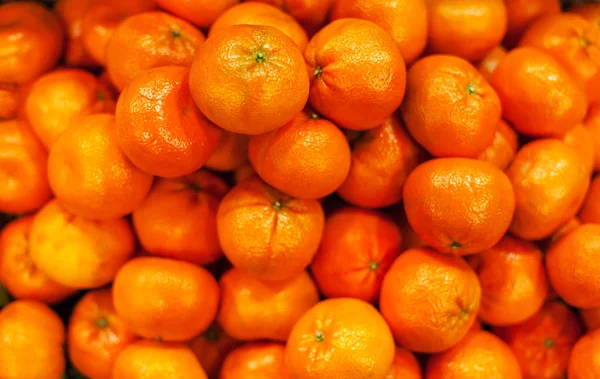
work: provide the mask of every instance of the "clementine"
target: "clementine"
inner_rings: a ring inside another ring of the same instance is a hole
[[[220,138],[215,149],[206,162],[204,166],[210,170],[223,172],[234,171],[246,164],[248,164],[248,148],[249,136],[241,134],[228,132],[223,130]]]
[[[219,379],[236,379],[240,378],[263,379],[270,379],[274,378],[281,379],[286,379],[290,378],[284,362],[285,356],[285,346],[277,343],[268,343],[249,343],[234,350],[227,356],[220,373]]]
[[[391,369],[385,379],[422,379],[422,372],[419,363],[412,352],[406,349],[400,347],[396,347],[394,358]]]
[[[514,48],[520,40],[522,35],[531,24],[538,18],[548,15],[559,14],[561,11],[561,4],[560,0],[504,0],[507,14],[507,32],[503,44],[510,49]]]
[[[479,62],[476,67],[483,76],[486,81],[491,81],[491,77],[502,60],[507,54],[507,50],[503,46],[499,45],[494,48],[487,53]]]
[[[568,378],[573,379],[590,379],[600,375],[600,363],[597,358],[600,350],[600,331],[596,330],[585,335],[577,341],[573,348],[569,359],[568,370]]]
[[[193,352],[209,378],[218,378],[223,362],[231,351],[238,345],[238,341],[226,334],[218,324],[214,324],[207,330],[188,342],[189,347]]]
[[[62,22],[66,29],[67,39],[64,55],[64,59],[67,66],[84,67],[92,68],[96,66],[96,62],[90,55],[84,45],[82,36],[83,26],[83,19],[90,5],[95,0],[57,0],[54,4],[53,11]]]
[[[519,147],[519,140],[518,135],[514,129],[504,121],[501,119],[499,125],[495,133],[493,142],[479,155],[477,159],[491,163],[504,171],[512,161]],[[577,136],[573,141],[574,142],[579,143]]]
[[[160,7],[177,16],[187,20],[204,29],[208,28],[221,15],[229,8],[237,4],[240,0],[197,0],[193,1],[185,0],[154,0]]]

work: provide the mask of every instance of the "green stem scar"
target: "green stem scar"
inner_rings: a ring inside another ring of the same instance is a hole
[[[455,241],[450,244],[450,248],[454,248],[453,249],[462,247],[462,244],[459,243]]]
[[[272,207],[276,210],[278,211],[282,209],[283,205],[281,201],[279,200],[275,200],[277,201],[273,202]]]
[[[108,325],[108,320],[104,317],[100,317],[96,322],[97,327],[101,329],[103,329],[107,327]]]
[[[471,95],[475,94],[476,92],[476,88],[474,84],[470,83],[467,86],[467,92]]]
[[[319,330],[315,332],[315,340],[318,342],[323,342],[325,338],[325,336],[323,332]]]
[[[369,269],[372,271],[376,271],[380,266],[379,262],[372,261],[369,265]]]
[[[322,73],[322,68],[320,66],[316,66],[318,67],[315,67],[314,72],[313,72],[315,77],[321,77]]]
[[[253,58],[258,62],[256,63],[262,63],[266,59],[266,55],[262,52],[257,52],[253,54]]]
[[[554,341],[552,339],[548,338],[547,337],[544,341],[544,344],[546,348],[550,348],[554,347]]]

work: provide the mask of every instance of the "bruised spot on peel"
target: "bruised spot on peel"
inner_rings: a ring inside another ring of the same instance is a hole
[[[323,342],[325,338],[325,336],[323,332],[319,330],[317,330],[315,334],[315,341],[319,342]]]
[[[96,326],[101,329],[108,327],[108,320],[104,317],[100,317],[96,322]]]

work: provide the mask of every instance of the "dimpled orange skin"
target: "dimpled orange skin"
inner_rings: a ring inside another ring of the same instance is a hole
[[[501,120],[495,134],[493,142],[479,155],[477,159],[491,163],[500,169],[505,170],[512,161],[519,147],[519,137],[515,130],[503,120]]]
[[[440,158],[421,164],[411,173],[405,183],[403,197],[406,214],[410,225],[427,244],[440,252],[459,255],[474,254],[494,246],[508,230],[515,207],[515,200],[511,184],[506,175],[491,163],[462,158]]]
[[[391,369],[385,379],[422,379],[422,371],[419,363],[413,353],[406,349],[400,347],[396,347],[394,358]]]
[[[56,197],[65,208],[79,216],[95,219],[104,220],[121,217],[130,213],[140,205],[146,197],[152,185],[153,177],[134,166],[119,148],[115,128],[115,117],[111,114],[103,114],[88,115],[80,119],[62,134],[53,145],[48,160],[48,174],[50,185]]]
[[[228,9],[239,3],[239,0],[154,0],[161,8],[174,15],[182,18],[206,30],[210,26]]]
[[[232,25],[256,25],[271,26],[277,28],[293,40],[302,52],[308,43],[308,38],[306,32],[302,27],[292,16],[273,6],[260,3],[255,3],[249,2],[236,5],[223,13],[219,17],[211,26],[209,36],[219,32]]]
[[[409,136],[399,115],[394,114],[378,127],[359,133],[358,136],[349,138],[351,146],[351,163],[350,170],[343,184],[337,189],[337,194],[349,203],[366,208],[380,208],[389,206],[401,200],[403,185],[409,173],[425,159],[425,151]]]
[[[34,300],[50,304],[59,303],[74,294],[76,290],[58,283],[50,278],[36,267],[30,255],[30,233],[33,216],[26,216],[15,220],[5,225],[0,234],[0,281],[13,297],[20,299]]]
[[[310,263],[318,248],[324,228],[324,214],[321,204],[316,200],[305,200],[292,198],[272,188],[255,176],[242,181],[231,189],[221,202],[217,214],[217,224],[219,240],[224,253],[234,266],[263,279],[275,281],[289,279],[301,273]]]
[[[152,69],[142,73],[132,80],[120,95],[116,112],[116,133],[119,145],[125,154],[137,167],[150,174],[163,177],[177,177],[190,174],[202,167],[216,148],[222,131],[203,115],[192,100],[189,87],[189,68],[178,66],[165,66]]]
[[[4,307],[0,313],[0,363],[0,377],[10,379],[29,379],[34,378],[57,379],[63,378],[66,364],[63,352],[63,346],[65,339],[65,333],[62,321],[50,308],[42,303],[26,300],[17,300]]]
[[[514,216],[509,230],[514,235],[526,240],[539,240],[550,236],[554,231],[571,218],[576,215],[586,195],[590,180],[588,172],[576,151],[561,141],[552,139],[541,139],[527,144],[518,151],[513,161],[506,171],[514,189],[516,204]]]
[[[598,357],[600,353],[600,331],[596,330],[585,335],[577,341],[571,352],[568,368],[568,379],[594,379],[600,375],[600,361]]]
[[[494,90],[477,70],[469,62],[457,57],[446,55],[432,55],[417,61],[408,71],[406,96],[401,108],[402,115],[408,130],[414,139],[433,155],[438,157],[449,156],[475,157],[492,143],[502,111],[499,99]]]
[[[594,308],[600,306],[600,282],[595,274],[600,267],[597,257],[600,253],[600,224],[584,224],[561,239],[550,248],[546,255],[546,267],[550,281],[553,287],[563,300],[574,307],[583,308]]]
[[[595,156],[595,151],[593,138],[589,130],[582,125],[579,125],[570,130],[563,136],[562,140],[577,152],[585,166],[588,173],[593,173],[593,168]]]
[[[353,297],[369,302],[374,302],[378,299],[382,280],[384,276],[396,257],[400,254],[402,246],[402,236],[397,226],[382,213],[351,207],[347,207],[333,213],[328,216],[319,249],[311,265],[311,270],[322,293],[328,298],[337,297]]]
[[[561,4],[560,0],[504,0],[508,19],[507,32],[504,38],[503,45],[510,49],[514,48],[519,42],[522,35],[535,20],[543,16],[557,14],[561,13]]]
[[[596,28],[600,29],[600,5],[595,3],[582,3],[576,5],[568,11],[573,13],[578,14],[591,23],[596,26]]]
[[[596,331],[594,330],[600,329],[600,307],[594,307],[596,308],[579,309],[579,314],[581,318],[584,327],[587,332]]]
[[[372,22],[358,19],[340,19],[327,25],[313,37],[304,53],[308,73],[311,83],[311,88],[309,100],[314,109],[341,127],[354,130],[364,130],[374,128],[382,123],[393,114],[403,100],[406,84],[406,70],[404,61],[396,44],[391,35]],[[356,46],[360,46],[360,53],[357,54]]]
[[[249,136],[241,134],[228,132],[222,129],[220,138],[215,149],[204,165],[204,167],[214,171],[225,172],[234,171],[246,164],[248,164],[248,150]]]
[[[579,217],[582,222],[587,223],[593,223],[600,224],[600,201],[597,199],[600,199],[600,176],[595,176],[592,181],[588,192],[585,200],[579,212]]]
[[[140,336],[147,338],[159,338],[166,341],[188,341],[208,328],[216,316],[219,299],[219,290],[217,282],[207,270],[189,263],[170,259],[153,257],[139,257],[128,262],[119,272],[113,284],[113,298],[116,311],[128,328]]]
[[[0,82],[7,82],[24,83],[32,80],[56,65],[61,55],[64,44],[64,31],[59,19],[45,6],[32,2],[13,2],[0,5],[0,57]]]
[[[9,213],[23,213],[32,211],[37,209],[50,199],[52,195],[46,172],[47,162],[47,153],[29,126],[25,121],[15,119],[0,122],[0,212]]]
[[[506,343],[489,332],[483,331],[472,331],[455,346],[444,352],[430,357],[427,362],[425,373],[426,379],[453,379],[476,378],[481,377],[499,379],[504,378],[519,379],[523,377],[517,359]]]
[[[292,328],[301,316],[319,301],[319,294],[317,288],[308,273],[304,272],[289,280],[277,282],[265,282],[250,274],[245,273],[239,269],[233,268],[220,278],[221,304],[217,320],[226,332],[235,339],[242,340],[256,340],[265,339],[286,342]]]
[[[388,326],[383,318],[373,306],[360,300],[348,298],[323,300],[304,314],[294,327],[286,345],[285,361],[289,374],[292,378],[313,379],[347,379],[362,378],[385,379],[393,361],[395,349],[393,337]]]
[[[335,0],[246,0],[250,2],[260,2],[276,6],[288,13],[298,21],[311,36],[320,29],[326,21],[328,15],[332,5]]]
[[[496,69],[501,61],[506,56],[507,52],[506,48],[500,45],[499,45],[494,48],[488,52],[484,58],[478,63],[476,67],[483,76],[486,81],[490,81],[493,73]]]
[[[117,316],[113,305],[111,288],[89,291],[75,306],[69,321],[67,334],[69,359],[80,372],[88,377],[96,379],[111,379],[113,365],[119,354],[130,344],[135,342],[138,338],[135,334],[124,326],[122,320]]]
[[[509,325],[521,322],[534,315],[542,307],[548,292],[548,286],[542,253],[533,243],[520,240],[506,235],[500,242],[493,247],[469,258],[468,261],[477,273],[482,290],[482,296],[479,317],[484,323],[492,325]]]
[[[351,154],[349,145],[342,131],[330,121],[320,118],[314,114],[301,112],[290,122],[277,130],[255,136],[250,139],[248,152],[250,161],[255,170],[263,180],[284,193],[299,198],[316,199],[324,197],[332,193],[342,185],[348,175],[351,162]]]
[[[87,67],[92,68],[96,66],[96,62],[92,58],[84,46],[82,37],[83,23],[83,19],[89,7],[93,0],[59,0],[54,3],[53,11],[63,23],[66,29],[67,39],[64,55],[64,59],[67,66]]]
[[[277,343],[257,342],[249,343],[234,350],[227,356],[220,373],[219,379],[237,379],[241,378],[250,379],[286,379],[290,378],[285,363],[285,346]]]
[[[88,72],[80,69],[60,69],[41,76],[33,83],[25,102],[25,114],[33,129],[48,150],[65,130],[72,124],[77,123],[80,117],[95,113],[114,111],[115,103],[108,92],[95,76]]]
[[[557,301],[550,301],[536,314],[522,323],[506,327],[496,328],[492,330],[507,343],[519,361],[524,378],[561,378],[566,376],[569,357],[573,346],[581,336],[581,329],[574,313],[565,305]]]
[[[588,103],[584,92],[567,71],[550,55],[540,50],[529,47],[523,47],[511,50],[498,66],[492,77],[491,83],[501,100],[504,118],[511,123],[518,132],[532,136],[560,136],[583,121],[587,110]]]
[[[118,89],[122,90],[137,76],[147,70],[158,67],[170,65],[177,65],[189,67],[198,49],[205,39],[204,35],[192,25],[181,19],[163,12],[147,12],[131,16],[118,25],[106,49],[106,67],[113,82]]]
[[[477,61],[483,59],[487,53],[502,41],[507,28],[507,13],[503,0],[471,0],[467,1],[441,0],[427,0],[428,6],[428,48],[431,52],[454,55],[470,61]]]
[[[32,260],[38,268],[52,279],[66,286],[77,288],[96,288],[111,282],[122,265],[134,255],[135,242],[132,229],[125,219],[114,219],[102,221],[89,220],[75,215],[63,208],[56,200],[51,200],[35,215],[30,232],[30,252]]]
[[[221,369],[223,362],[231,351],[239,344],[238,341],[226,334],[218,324],[215,324],[203,333],[188,342],[188,345],[195,355],[209,378],[217,378]]]
[[[431,353],[443,351],[453,346],[466,335],[476,318],[480,306],[481,288],[476,274],[462,258],[439,254],[428,248],[416,248],[405,251],[397,258],[383,279],[379,303],[381,312],[390,326],[397,343],[413,351]]]
[[[166,343],[146,340],[142,340],[132,344],[125,348],[118,357],[115,363],[112,374],[112,379],[139,379],[143,378],[162,379],[207,379],[206,373],[198,362],[192,351],[185,345],[178,343]]]
[[[334,2],[330,15],[331,20],[346,18],[356,18],[371,21],[375,23],[392,35],[398,46],[405,62],[409,64],[416,60],[424,50],[427,40],[428,26],[427,7],[424,0],[408,0],[391,2],[383,0],[339,0]]]
[[[584,126],[588,131],[591,137],[594,149],[594,170],[599,172],[600,168],[600,102],[593,104],[589,107],[587,116],[584,122]]]

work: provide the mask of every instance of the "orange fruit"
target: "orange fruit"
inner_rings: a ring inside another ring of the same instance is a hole
[[[311,270],[322,293],[327,297],[349,297],[356,298],[369,302],[374,302],[378,299],[381,285],[384,276],[396,257],[400,254],[402,245],[402,236],[397,226],[387,217],[382,213],[350,207],[346,207],[331,214],[327,218],[320,247],[311,265]]]
[[[182,0],[154,0],[161,8],[198,26],[205,29],[209,27],[221,15],[229,8],[235,5],[240,1],[236,0],[198,0],[194,1]]]
[[[464,0],[460,1],[450,0],[427,0],[428,16],[428,49],[435,53],[450,54],[471,61],[477,61],[482,59],[496,46],[502,41],[507,29],[507,11],[503,0]]]
[[[477,159],[491,163],[504,171],[512,161],[519,147],[519,140],[518,135],[513,128],[504,121],[501,120],[495,133],[493,142],[479,155]],[[572,142],[576,142],[574,138]],[[578,139],[576,143],[580,143]]]
[[[136,341],[138,337],[125,327],[122,320],[117,316],[114,308],[111,288],[89,291],[75,306],[69,321],[67,334],[68,340],[68,352],[70,361],[80,372],[88,377],[96,379],[111,379],[113,366],[119,354],[130,344]]]
[[[585,94],[570,74],[550,55],[540,50],[529,47],[522,47],[510,51],[500,63],[492,76],[491,83],[496,90],[501,101],[504,118],[511,123],[518,132],[532,136],[560,136],[583,121],[587,108],[587,100]]]
[[[519,379],[523,378],[517,359],[512,351],[501,339],[486,331],[472,331],[455,346],[446,351],[430,357],[427,362],[426,379],[443,379],[488,378],[504,378]]]
[[[279,190],[291,196],[299,198],[315,199],[324,197],[332,193],[341,186],[348,175],[351,162],[351,154],[349,145],[342,131],[329,121],[321,118],[315,114],[301,112],[289,123],[276,130],[252,137],[249,142],[248,151],[250,161],[254,169],[264,181]]]
[[[288,13],[298,21],[307,31],[311,35],[318,31],[322,27],[326,20],[330,9],[334,0],[253,0],[246,0],[250,2],[260,2],[270,4],[278,7]]]
[[[341,127],[356,130],[364,130],[374,128],[391,116],[401,103],[404,97],[406,82],[406,70],[404,62],[396,43],[390,34],[372,22],[358,19],[341,19],[328,24],[311,39],[304,53],[311,84],[309,101],[315,110]],[[360,54],[357,54],[356,46],[360,46]]]
[[[595,150],[592,136],[589,130],[582,125],[579,125],[565,133],[562,139],[565,143],[573,148],[577,152],[585,166],[588,173],[593,172],[593,168],[595,156]]]
[[[594,307],[596,308],[580,309],[579,314],[586,331],[590,332],[595,330],[600,329],[600,307]]]
[[[588,130],[593,145],[594,151],[594,170],[596,171],[600,170],[600,102],[593,104],[589,107],[587,116],[584,123],[584,127]]]
[[[178,379],[207,379],[206,374],[198,362],[191,350],[185,345],[178,343],[165,343],[153,341],[144,340],[131,344],[124,349],[118,357],[114,365],[111,379],[139,379],[143,378],[162,379],[170,379],[175,377]]]
[[[381,312],[390,326],[396,340],[402,346],[414,351],[431,353],[443,351],[453,346],[465,336],[475,321],[480,306],[481,288],[476,274],[462,258],[458,257],[438,254],[427,248],[416,248],[405,251],[394,262],[383,279],[379,303]]]
[[[153,175],[165,177],[176,177],[191,174],[204,165],[217,146],[220,136],[220,130],[202,114],[193,102],[189,87],[189,69],[178,66],[166,66],[145,71],[133,79],[120,95],[116,112],[116,133],[119,145],[127,157],[139,168]]]
[[[83,27],[83,19],[90,5],[95,0],[59,0],[54,3],[53,11],[62,22],[66,29],[67,39],[64,55],[64,59],[67,66],[86,67],[92,68],[97,65],[84,46],[82,35]]]
[[[545,304],[543,308],[533,316],[521,323],[506,327],[494,329],[495,333],[505,340],[519,361],[524,377],[529,378],[566,378],[568,362],[571,351],[581,334],[577,319],[571,310],[560,302],[552,301]]]
[[[461,255],[478,253],[495,245],[506,232],[511,222],[515,205],[515,200],[511,184],[506,175],[490,163],[463,158],[439,158],[421,164],[410,174],[405,183],[403,195],[404,207],[410,225],[427,244],[440,252]]]
[[[408,134],[399,114],[395,114],[378,127],[361,132],[348,132],[351,149],[351,166],[345,181],[337,190],[337,194],[347,202],[361,207],[372,208],[379,208],[389,206],[401,200],[403,186],[407,176],[413,169],[425,159],[425,152]]]
[[[354,18],[367,20],[375,23],[392,35],[398,46],[402,56],[408,65],[419,57],[424,49],[427,41],[428,25],[427,7],[425,0],[407,0],[390,2],[383,0],[336,0],[331,10],[330,19],[335,20],[345,18]]]
[[[243,25],[235,25],[225,29],[220,33],[213,34],[199,50],[194,59],[190,74],[190,87],[193,99],[204,114],[217,125],[231,132],[251,135],[264,133],[279,128],[288,122],[304,108],[308,97],[309,83],[301,53],[293,41],[281,31],[271,26]]]
[[[78,120],[59,137],[53,145],[48,160],[48,176],[51,188],[61,205],[79,216],[95,219],[109,219],[121,217],[134,211],[145,199],[152,185],[152,176],[135,167],[118,147],[115,126],[115,119],[113,115],[103,113],[87,116]]]
[[[14,83],[6,83],[0,82],[0,120],[9,120],[15,118],[19,109],[21,105],[21,85]]]
[[[58,303],[73,295],[76,291],[53,280],[39,269],[32,260],[30,250],[30,234],[33,216],[26,216],[15,220],[5,225],[0,233],[0,281],[12,296],[18,299],[33,300],[51,304]]]
[[[281,341],[286,341],[294,325],[302,315],[319,301],[318,290],[308,273],[304,272],[291,279],[278,282],[265,282],[250,274],[245,273],[239,269],[233,268],[223,275],[219,281],[220,286],[221,302],[218,317],[218,321],[227,334],[238,340],[256,340],[265,339]]]
[[[222,255],[217,236],[216,214],[220,200],[228,192],[228,186],[223,180],[207,171],[202,170],[184,177],[169,179],[159,179],[144,202],[133,213],[133,221],[136,232],[142,246],[149,254],[186,261],[198,264],[205,264],[218,260]]]
[[[561,12],[561,4],[560,0],[504,0],[507,14],[507,32],[503,42],[506,47],[510,49],[514,48],[520,40],[522,35],[531,24],[538,18],[548,15],[557,14]]]
[[[388,372],[393,361],[395,349],[393,338],[389,328],[384,319],[372,305],[356,299],[342,298],[322,301],[305,313],[295,325],[287,342],[285,354],[285,361],[290,377],[308,379],[350,379],[361,378],[384,379]]]
[[[568,370],[568,379],[591,379],[600,375],[600,363],[597,358],[600,350],[600,331],[596,330],[585,335],[577,341],[573,348],[569,359]]]
[[[220,203],[217,214],[217,227],[220,244],[224,253],[234,266],[265,280],[283,280],[292,278],[304,271],[311,261],[317,250],[322,236],[324,224],[324,214],[321,204],[316,200],[303,200],[290,197],[268,186],[257,177],[252,177],[241,182],[230,190]]]
[[[193,58],[200,45],[204,42],[205,36],[188,22],[163,12],[145,12],[129,17],[119,24],[110,40],[106,49],[106,67],[114,84],[119,90],[123,90],[136,76],[150,69],[163,66],[172,65],[190,66]]]
[[[23,213],[35,210],[42,206],[52,196],[46,172],[47,162],[47,153],[26,122],[14,119],[6,121],[0,121],[0,175],[0,212],[9,213]]]
[[[422,372],[419,364],[413,353],[406,349],[397,346],[395,353],[391,369],[385,379],[422,379]]]
[[[402,203],[397,203],[391,208],[392,216],[397,224],[400,230],[402,236],[403,244],[403,248],[406,250],[414,248],[426,247],[427,245],[419,236],[414,230],[411,226],[406,217],[404,209]]]
[[[582,222],[587,223],[595,223],[600,224],[600,202],[597,200],[600,199],[600,176],[595,176],[591,182],[586,198],[579,212],[579,217]]]
[[[514,188],[516,204],[515,212],[510,229],[511,233],[518,237],[528,240],[538,240],[548,237],[558,228],[575,215],[583,202],[590,182],[589,175],[577,152],[561,141],[552,139],[542,139],[525,144],[518,152],[506,172]]]
[[[215,324],[203,333],[191,340],[188,344],[203,368],[209,378],[217,378],[221,369],[223,362],[230,352],[238,345],[238,341],[226,334],[218,324]]]
[[[126,326],[135,333],[146,338],[158,338],[165,341],[187,341],[209,328],[216,315],[219,299],[219,290],[217,282],[208,271],[200,267],[186,262],[154,257],[138,257],[125,264],[116,276],[113,286],[113,298],[116,311]]]
[[[596,26],[596,28],[600,29],[600,5],[593,3],[581,3],[576,5],[568,11],[579,15],[585,19],[589,22]]]
[[[469,62],[457,57],[446,55],[432,55],[417,61],[408,71],[406,98],[401,107],[402,115],[408,130],[415,140],[434,156],[452,156],[475,157],[491,144],[501,116],[501,108],[499,100],[494,90],[477,70]]]
[[[35,378],[54,379],[62,379],[66,365],[63,350],[63,345],[65,338],[64,327],[59,317],[48,306],[35,301],[21,300],[12,302],[0,311],[0,363],[0,377],[8,379],[31,379]]]
[[[244,164],[236,169],[234,172],[234,182],[237,184],[244,180],[253,176],[256,176],[256,173],[253,168],[251,164]]]
[[[487,53],[479,62],[476,67],[483,76],[486,81],[491,81],[491,77],[502,60],[507,54],[507,50],[502,46],[498,45]]]
[[[558,241],[567,234],[581,226],[581,221],[578,217],[574,217],[565,223],[554,232],[550,238],[548,242],[548,247],[552,245]]]
[[[581,308],[594,308],[600,306],[600,283],[597,279],[595,273],[598,268],[598,260],[596,254],[600,254],[600,224],[584,224],[568,234],[551,246],[546,256],[546,266],[551,284],[563,300],[573,306]]]
[[[0,82],[24,83],[33,80],[56,65],[62,52],[64,44],[63,40],[64,36],[63,28],[58,18],[47,8],[40,4],[32,2],[13,2],[0,5],[0,46],[3,46],[0,50]]]
[[[249,136],[222,130],[220,139],[215,149],[206,162],[204,166],[210,170],[223,172],[234,171],[248,163],[248,148]]]
[[[65,286],[76,288],[96,288],[107,284],[113,280],[117,272],[124,263],[134,255],[135,242],[132,229],[124,218],[101,221],[90,220],[76,215],[63,208],[56,200],[52,200],[43,207],[34,217],[30,232],[30,254],[35,266],[49,277]]]
[[[479,317],[484,323],[494,325],[510,325],[522,322],[537,313],[543,305],[548,293],[548,287],[542,252],[532,243],[520,240],[507,235],[495,246],[469,258],[469,262],[479,277],[482,293]]]
[[[285,346],[277,343],[257,343],[249,343],[234,350],[227,356],[220,372],[219,379],[236,379],[240,378],[257,379],[286,379],[290,378],[284,362],[285,356]]]
[[[115,104],[105,87],[101,85],[98,79],[89,72],[79,69],[59,69],[42,76],[33,83],[30,90],[25,103],[25,110],[27,118],[33,129],[45,146],[50,149],[59,136],[70,126],[79,122],[80,117],[95,113],[106,112],[113,112]]]

